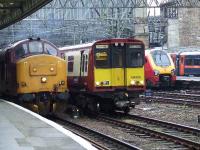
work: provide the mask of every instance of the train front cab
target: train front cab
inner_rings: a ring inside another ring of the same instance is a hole
[[[112,41],[109,43],[96,43],[93,48],[94,58],[94,91],[101,97],[106,98],[110,98],[114,99],[114,105],[117,109],[121,109],[123,110],[133,106],[138,103],[136,98],[139,94],[145,90],[144,73],[144,46],[142,42],[136,41],[124,42],[126,41]]]
[[[146,50],[146,57],[145,70],[146,82],[148,87],[163,87],[174,86],[176,79],[175,71],[175,67],[173,62],[171,58],[165,51],[161,50]]]
[[[66,101],[68,97],[66,77],[66,71],[63,72],[64,69],[66,69],[66,65],[65,61],[60,58],[55,55],[57,55],[57,51],[56,47],[52,46],[52,44],[44,40],[36,39],[38,40],[28,39],[26,40],[20,41],[7,49],[1,57],[4,57],[4,61],[0,63],[0,68],[1,72],[0,77],[1,80],[0,89],[1,94],[14,97],[16,103],[23,104],[27,103],[28,104],[33,104],[38,106],[38,104],[45,103],[45,104],[50,102],[50,100],[55,100]]]

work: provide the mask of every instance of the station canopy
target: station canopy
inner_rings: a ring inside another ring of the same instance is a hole
[[[2,29],[8,26],[17,22],[30,15],[48,3],[52,1],[53,0],[0,0],[0,29]]]

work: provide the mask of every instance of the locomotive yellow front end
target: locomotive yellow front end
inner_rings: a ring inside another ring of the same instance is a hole
[[[43,54],[39,55],[36,55],[30,56],[20,60],[16,63],[17,81],[17,92],[20,100],[24,102],[33,102],[37,104],[37,103],[42,102],[49,102],[49,100],[56,101],[66,101],[68,98],[67,86],[66,75],[66,65],[65,61],[55,56]]]

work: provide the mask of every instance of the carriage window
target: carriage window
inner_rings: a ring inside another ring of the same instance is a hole
[[[194,65],[200,65],[200,57],[199,59],[198,57],[194,59]]]
[[[23,57],[24,55],[28,53],[28,48],[26,43],[18,45],[15,49],[15,55],[17,59]]]
[[[33,41],[29,42],[29,49],[30,53],[42,53],[43,51],[42,43],[38,41]]]
[[[185,61],[185,65],[193,65],[193,59],[189,58],[188,60],[186,57]]]
[[[167,66],[171,65],[169,58],[166,52],[162,51],[155,51],[151,53],[152,55],[152,57],[156,65],[161,66]]]
[[[126,66],[129,67],[139,67],[143,66],[144,62],[144,53],[143,46],[141,45],[129,45],[129,48],[127,49],[126,56],[127,57],[126,62]]]
[[[73,72],[74,58],[74,56],[68,56],[68,72]]]
[[[44,43],[44,48],[45,52],[46,52],[51,55],[57,56],[57,49],[50,45],[46,43]]]
[[[88,55],[85,55],[85,72],[87,72],[88,68]]]

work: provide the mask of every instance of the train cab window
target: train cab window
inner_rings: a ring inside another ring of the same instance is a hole
[[[154,61],[157,66],[167,66],[171,65],[169,58],[166,52],[162,51],[154,51],[150,54],[152,54],[152,57]]]
[[[68,72],[73,72],[74,68],[73,70],[74,60],[74,56],[68,56]]]
[[[112,51],[112,67],[115,68],[120,68],[124,67],[123,63],[124,65],[123,61],[124,63],[123,57],[124,59],[123,54],[123,48],[122,47],[120,48],[116,47],[118,48],[114,48]]]
[[[95,64],[96,68],[109,68],[110,66],[110,54],[109,45],[105,44],[106,45],[97,44],[95,47],[94,54]]]
[[[47,43],[44,43],[44,51],[51,55],[57,56],[57,49]]]
[[[18,45],[15,49],[15,56],[17,59],[21,58],[26,54],[28,53],[28,47],[26,43]]]
[[[126,51],[126,66],[129,67],[139,67],[143,66],[144,62],[144,53],[143,46],[141,45],[130,45],[127,47],[129,47]]]
[[[30,53],[42,53],[43,51],[43,49],[42,42],[38,41],[32,41],[30,42],[29,43],[29,49]]]

